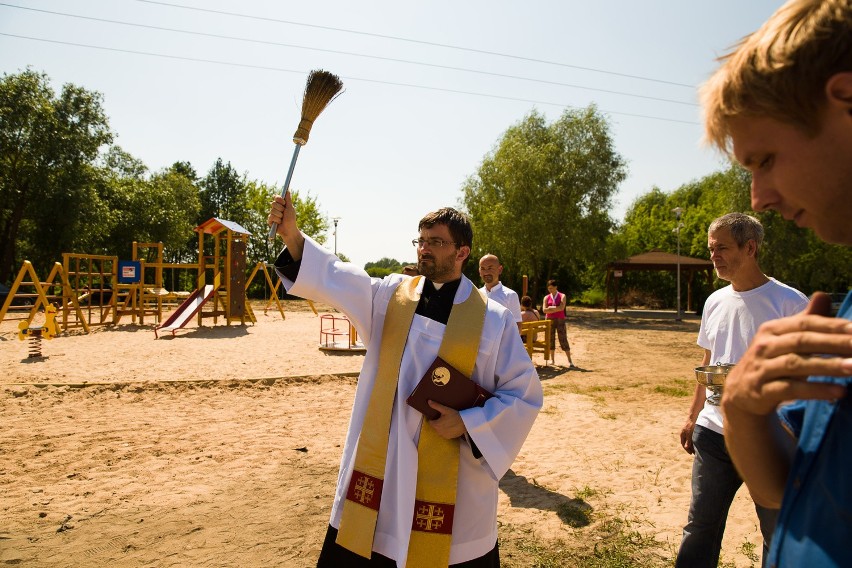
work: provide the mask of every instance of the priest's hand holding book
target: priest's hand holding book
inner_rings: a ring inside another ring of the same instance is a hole
[[[458,438],[468,432],[458,411],[482,405],[493,395],[471,380],[439,356],[434,361],[406,401],[408,405],[421,412],[429,423],[442,438],[449,439]],[[441,399],[442,403],[435,399]]]
[[[468,432],[458,411],[429,399],[428,403],[431,408],[440,413],[440,417],[435,419],[428,420],[429,423],[441,437],[449,440],[462,436]]]

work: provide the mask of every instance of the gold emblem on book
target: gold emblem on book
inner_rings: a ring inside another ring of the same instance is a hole
[[[440,386],[445,386],[450,380],[450,371],[446,367],[440,366],[435,368],[432,374],[432,381],[435,385]]]
[[[372,501],[375,489],[373,481],[366,476],[360,476],[356,482],[354,492],[355,497],[360,503],[365,504]]]
[[[416,515],[416,523],[419,529],[425,531],[433,531],[438,529],[443,525],[444,519],[444,513],[443,508],[437,505],[430,504],[419,506]]]

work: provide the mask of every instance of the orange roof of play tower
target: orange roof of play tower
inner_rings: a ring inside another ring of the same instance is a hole
[[[252,234],[246,229],[236,222],[215,218],[211,218],[194,229],[197,232],[207,234],[216,234],[224,230],[229,230],[235,233],[247,235]]]

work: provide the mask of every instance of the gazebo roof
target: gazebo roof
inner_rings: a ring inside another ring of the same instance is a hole
[[[237,223],[232,221],[225,220],[217,218],[211,218],[194,229],[197,232],[207,234],[216,234],[226,229],[239,234],[250,235],[249,231]]]
[[[701,259],[668,253],[657,249],[648,252],[632,256],[626,259],[616,261],[609,263],[608,268],[612,270],[676,270],[679,262],[682,270],[713,270],[713,263],[705,259]]]

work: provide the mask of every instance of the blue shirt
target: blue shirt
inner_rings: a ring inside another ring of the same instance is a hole
[[[779,416],[798,438],[798,446],[787,482],[767,564],[771,567],[852,567],[852,377],[812,377],[808,380],[845,384],[850,387],[845,398],[833,403],[825,401],[799,401],[779,409]],[[837,316],[852,321],[852,292],[849,292]]]

